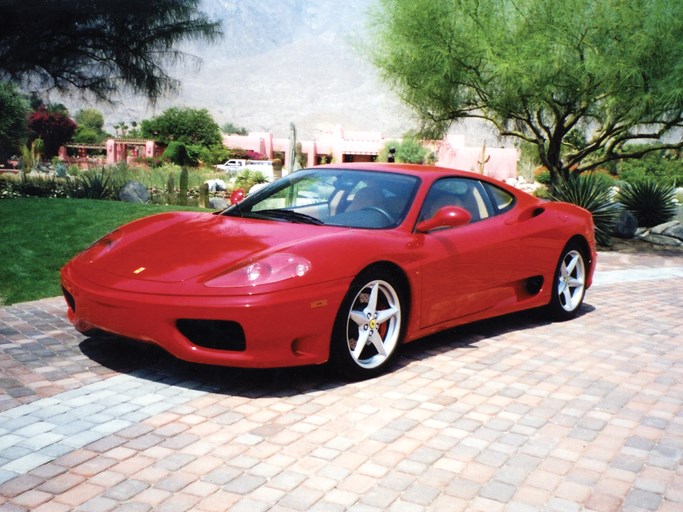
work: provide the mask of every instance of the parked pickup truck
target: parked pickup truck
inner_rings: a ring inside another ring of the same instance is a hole
[[[215,168],[224,172],[230,172],[244,170],[247,160],[243,159],[230,159],[222,164],[216,165]]]

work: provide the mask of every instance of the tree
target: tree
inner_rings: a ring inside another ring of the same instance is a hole
[[[178,43],[188,40],[201,40],[214,41],[220,36],[219,23],[212,21],[198,10],[199,0],[51,0],[0,0],[0,78],[22,84],[29,90],[40,88],[89,91],[100,99],[110,99],[115,92],[125,88],[146,94],[152,103],[163,94],[177,89],[178,81],[170,77],[162,66],[166,64],[175,64],[190,57],[176,49]]]
[[[389,153],[392,147],[395,151],[395,162],[402,163],[414,163],[423,164],[430,161],[430,153],[428,149],[422,145],[418,139],[412,135],[408,135],[400,141],[393,140],[386,143],[379,155],[378,160],[383,161],[388,161]]]
[[[683,126],[683,23],[679,3],[666,0],[524,0],[382,0],[374,15],[375,34],[370,55],[386,80],[393,84],[403,101],[415,110],[421,120],[421,132],[430,137],[441,135],[456,121],[465,118],[483,118],[496,126],[502,136],[512,136],[534,145],[541,161],[550,171],[554,184],[559,176],[567,178],[571,170],[591,170],[618,159],[639,157],[653,150],[683,148],[683,140],[672,135]],[[646,146],[629,144],[636,140],[653,142]]]
[[[157,141],[167,145],[172,141],[182,142],[187,145],[196,145],[204,147],[209,147],[222,143],[222,138],[220,128],[206,109],[181,108],[174,107],[168,109],[158,116],[149,120],[143,120],[141,124],[141,132],[143,137],[156,139]]]
[[[50,110],[46,107],[43,107],[29,115],[28,124],[29,129],[32,134],[32,139],[42,139],[44,146],[44,156],[49,158],[58,154],[59,147],[71,139],[77,127],[76,123],[65,113],[61,111]]]
[[[27,98],[21,94],[13,84],[2,82],[0,80],[0,162],[4,162],[6,159],[20,151],[20,147],[25,144],[27,135],[27,117],[30,111],[29,102]]]
[[[94,144],[101,143],[103,139],[108,135],[103,131],[104,121],[104,116],[99,110],[92,108],[81,109],[76,115],[75,120],[78,126],[73,137],[73,142],[84,144]]]
[[[231,122],[227,122],[221,126],[222,133],[231,134],[244,135],[248,135],[248,132],[246,128],[237,126]]]
[[[104,125],[104,116],[99,110],[92,108],[86,108],[77,112],[74,119],[80,127],[91,129],[95,132],[102,132]]]

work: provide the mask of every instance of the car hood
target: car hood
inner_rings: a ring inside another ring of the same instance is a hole
[[[209,277],[217,272],[244,264],[267,253],[286,250],[308,239],[340,230],[334,228],[302,224],[239,218],[220,215],[185,213],[164,214],[150,221],[124,226],[109,251],[91,260],[86,251],[85,257],[95,270],[130,279],[168,283],[176,283],[204,276]]]

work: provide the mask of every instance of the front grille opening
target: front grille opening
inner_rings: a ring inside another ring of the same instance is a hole
[[[62,286],[62,292],[65,299],[70,309],[75,313],[76,311],[76,306],[74,297]]]
[[[194,344],[201,347],[218,350],[235,351],[246,351],[246,341],[244,332],[240,324],[232,321],[218,320],[180,319],[176,323],[179,331],[189,340]]]

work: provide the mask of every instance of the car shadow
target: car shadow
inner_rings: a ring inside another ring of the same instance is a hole
[[[414,341],[403,347],[401,353],[401,361],[398,366],[407,365],[415,361],[426,359],[435,355],[453,350],[470,348],[476,343],[480,341],[509,333],[555,323],[556,321],[549,319],[547,313],[541,309],[532,309],[470,323],[436,333]],[[592,313],[597,308],[585,302],[577,313],[576,318]]]
[[[95,362],[118,373],[123,373],[151,381],[189,388],[205,392],[251,398],[268,397],[287,397],[349,385],[349,381],[340,378],[325,365],[269,369],[249,369],[197,364],[179,360],[157,346],[111,335],[98,335],[82,341],[79,346],[82,353]],[[396,362],[390,371],[394,371],[445,352],[470,349],[479,341],[508,333],[549,324],[549,320],[536,310],[529,310],[468,324],[421,338],[402,347]],[[585,302],[577,315],[581,316],[590,313],[596,309]]]

